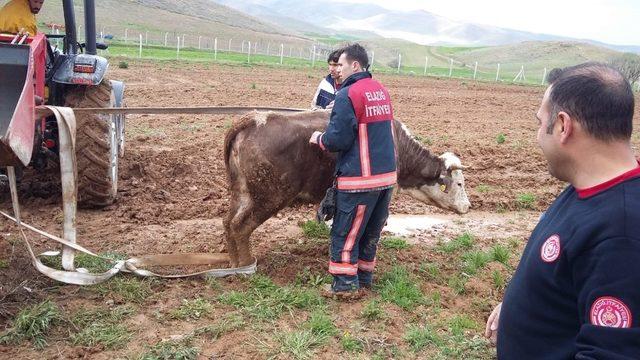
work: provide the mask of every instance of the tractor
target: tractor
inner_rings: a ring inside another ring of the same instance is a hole
[[[97,49],[106,49],[107,45],[96,42],[95,0],[84,0],[85,43],[78,43],[73,0],[63,0],[65,34],[37,34],[28,37],[11,34],[0,34],[0,166],[30,167],[41,171],[58,158],[58,131],[55,117],[37,118],[35,108],[41,104],[79,108],[102,108],[123,107],[124,82],[110,80],[105,77],[109,62],[103,57],[97,55]],[[117,197],[118,177],[118,160],[124,150],[124,138],[125,116],[120,114],[108,115],[91,112],[76,113],[76,146],[78,193],[78,205],[87,208],[103,207],[114,203]],[[62,49],[54,46],[54,42],[62,42]]]

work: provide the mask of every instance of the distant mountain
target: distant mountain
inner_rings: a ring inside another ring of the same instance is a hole
[[[356,31],[365,31],[387,38],[398,38],[425,45],[482,46],[489,46],[513,44],[525,41],[551,41],[574,40],[585,41],[622,51],[640,52],[640,46],[618,46],[582,39],[574,39],[566,37],[528,32],[483,25],[465,23],[452,20],[424,10],[406,11],[386,9],[376,5],[333,2],[329,3],[318,0],[212,0],[247,13],[259,19],[307,33],[314,32],[318,33],[324,28],[326,33]]]

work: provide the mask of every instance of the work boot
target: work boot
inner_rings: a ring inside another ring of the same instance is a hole
[[[341,301],[348,301],[346,302],[358,300],[365,296],[366,292],[359,289],[343,291],[334,291],[329,283],[321,289],[321,296],[328,298]]]

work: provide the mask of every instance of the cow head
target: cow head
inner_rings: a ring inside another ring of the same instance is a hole
[[[444,163],[439,179],[435,182],[432,181],[423,183],[416,187],[402,190],[414,198],[422,202],[429,204],[461,214],[467,213],[470,207],[470,203],[465,188],[465,182],[462,170],[466,168],[461,164],[460,159],[452,153],[448,152],[443,154],[439,157]]]

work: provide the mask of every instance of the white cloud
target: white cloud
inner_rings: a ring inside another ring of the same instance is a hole
[[[384,0],[329,0],[340,2],[371,3],[394,10],[425,10],[455,20],[502,27],[538,33],[543,33],[578,38],[590,39],[620,45],[640,45],[640,0],[538,0],[534,1],[492,0],[477,1],[461,0],[448,1],[436,0],[395,0],[391,2]]]

